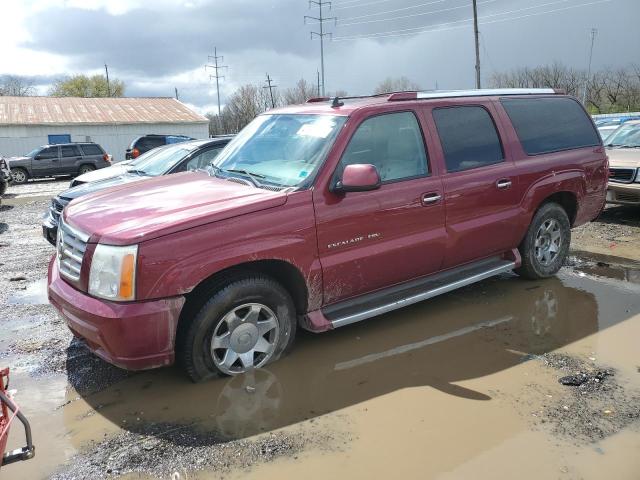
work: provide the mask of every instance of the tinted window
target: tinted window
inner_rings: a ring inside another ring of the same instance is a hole
[[[143,137],[137,141],[136,146],[140,152],[144,152],[159,146],[165,145],[165,137]]]
[[[382,182],[427,175],[427,158],[421,133],[415,114],[408,112],[401,112],[376,116],[363,121],[351,138],[340,163],[343,167],[350,164],[371,164],[377,167]]]
[[[532,155],[569,149],[600,145],[600,139],[590,120],[578,102],[569,97],[551,98],[501,99],[501,102],[508,114],[524,149],[527,154]]]
[[[85,145],[81,145],[81,149],[82,149],[85,155],[103,155],[103,152],[99,146],[94,144],[83,144]]]
[[[502,162],[504,157],[500,140],[493,121],[487,110],[478,106],[464,106],[433,109],[433,116],[444,153],[448,172],[461,171]]]
[[[37,154],[40,159],[47,159],[58,158],[58,147],[50,147],[44,149],[38,154]]]
[[[78,147],[74,145],[69,145],[67,146],[62,146],[61,149],[61,156],[64,157],[71,157],[82,156]]]

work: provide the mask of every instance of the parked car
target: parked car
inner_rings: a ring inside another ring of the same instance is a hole
[[[191,137],[182,135],[164,135],[150,134],[135,138],[128,147],[125,153],[125,160],[133,159],[155,148],[165,145],[179,143],[195,139]]]
[[[111,156],[107,154],[101,146],[95,143],[84,142],[82,143],[72,143],[53,145],[45,145],[35,149],[23,157],[13,157],[9,159],[13,181],[18,184],[26,183],[29,178],[35,178],[74,175],[81,175],[94,170],[111,166]]]
[[[8,163],[6,159],[0,155],[0,195],[3,195],[6,191],[8,187],[12,180],[11,173]]]
[[[623,125],[627,122],[640,119],[640,117],[626,115],[628,116],[612,117],[602,118],[595,121],[596,126],[601,136],[604,140],[617,129],[622,125]]]
[[[610,169],[607,197],[607,203],[640,206],[640,121],[633,121],[624,124],[606,139],[607,152],[609,157]]]
[[[603,208],[608,174],[606,153],[594,124],[578,101],[547,88],[438,92],[403,92],[364,98],[315,99],[306,104],[272,110],[255,118],[217,157],[208,172],[174,174],[99,192],[68,204],[60,221],[57,252],[49,265],[48,296],[70,327],[102,359],[127,369],[145,369],[180,363],[194,382],[222,374],[232,375],[275,361],[292,347],[298,326],[317,333],[357,322],[514,269],[525,278],[540,279],[556,274],[568,252],[572,228],[594,219]]]
[[[229,142],[231,138],[218,138],[207,140],[196,140],[173,145],[169,145],[152,150],[132,161],[122,162],[98,171],[93,171],[78,177],[71,182],[72,187],[53,198],[42,225],[44,238],[55,246],[60,213],[69,202],[84,195],[117,186],[157,176],[206,168],[219,153]]]

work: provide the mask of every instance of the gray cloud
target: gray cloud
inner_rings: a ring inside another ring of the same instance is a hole
[[[301,76],[312,82],[319,64],[318,42],[309,39],[311,27],[303,25],[302,16],[309,13],[305,0],[254,1],[222,0],[192,8],[172,7],[135,9],[124,15],[111,15],[104,10],[92,11],[69,8],[54,8],[39,13],[30,19],[32,39],[27,48],[67,55],[73,68],[82,71],[99,68],[105,60],[115,75],[127,82],[129,95],[172,95],[174,86],[179,87],[181,100],[198,105],[215,103],[205,69],[197,82],[169,82],[166,77],[202,67],[215,43],[230,68],[221,89],[224,97],[239,83],[261,83],[267,70],[281,87],[291,86]],[[559,9],[591,2],[595,0],[498,0],[486,3],[480,0],[481,34],[483,75],[519,66],[531,66],[558,61],[577,68],[586,68],[590,28],[599,28],[592,68],[615,68],[640,62],[638,19],[640,15],[640,2],[636,0],[616,0],[564,10]],[[327,43],[327,89],[344,89],[352,93],[368,93],[384,77],[405,75],[427,88],[467,88],[473,86],[473,36],[470,23],[456,23],[464,27],[408,36]],[[446,0],[427,7],[349,21],[348,18],[425,3],[417,0],[401,0],[353,8],[339,8],[342,0],[336,0],[333,13],[340,19],[337,27],[331,26],[336,36],[357,35],[435,25],[470,18],[469,0]],[[419,12],[429,12],[458,6],[468,7],[417,17],[349,26],[342,24]],[[503,16],[496,14],[527,8],[535,5],[542,6]],[[538,16],[532,14],[551,10],[557,11]]]

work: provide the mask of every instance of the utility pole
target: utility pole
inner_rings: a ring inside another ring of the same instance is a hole
[[[219,65],[218,61],[222,62],[225,58],[222,56],[217,56],[217,47],[214,47],[214,56],[208,55],[208,61],[213,61],[214,63],[205,65],[205,70],[208,68],[213,68],[216,74],[208,76],[211,79],[215,78],[216,82],[217,98],[218,114],[218,118],[220,118],[221,110],[220,102],[219,79],[224,79],[224,76],[219,75],[219,70],[229,68],[225,65]]]
[[[593,51],[595,39],[598,31],[596,28],[591,28],[591,40],[589,57],[588,66],[588,71],[584,86],[582,102],[586,108],[586,100],[588,87],[588,83],[590,79],[591,75],[591,68]]]
[[[177,87],[174,87],[175,93],[175,99],[178,100],[179,100],[178,91]]]
[[[318,69],[317,72],[317,94],[319,98],[321,95],[320,77],[320,73]]]
[[[109,75],[108,70],[108,66],[105,62],[105,68],[107,87],[107,96],[110,97],[111,95],[110,88]]]
[[[269,90],[271,101],[272,108],[275,108],[275,103],[273,93],[273,89],[278,85],[272,85],[272,80],[267,72],[266,76],[266,80],[267,86],[263,86],[263,88],[268,88]]]
[[[479,41],[478,19],[477,10],[477,0],[473,0],[473,10],[474,26],[475,48],[475,53],[476,61],[475,65],[476,79],[476,88],[479,89],[481,88],[480,58]]]
[[[321,68],[322,90],[322,96],[325,96],[325,80],[324,57],[324,37],[333,35],[329,32],[324,32],[324,23],[328,21],[333,21],[337,24],[337,17],[325,17],[323,13],[323,7],[327,7],[331,10],[331,2],[322,0],[309,0],[309,8],[315,5],[319,10],[319,17],[308,16],[304,16],[304,20],[306,24],[307,19],[316,20],[319,25],[319,32],[311,31],[311,39],[313,39],[315,34],[320,40]]]

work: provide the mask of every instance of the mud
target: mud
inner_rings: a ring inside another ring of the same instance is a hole
[[[575,253],[557,277],[530,283],[510,273],[374,319],[320,335],[302,332],[292,353],[276,363],[241,376],[192,385],[177,367],[133,374],[104,363],[70,335],[50,305],[44,303],[42,281],[53,248],[40,237],[39,222],[47,203],[30,190],[28,202],[14,196],[15,205],[0,212],[5,229],[0,235],[0,364],[12,367],[12,387],[33,427],[37,452],[36,459],[2,469],[1,478],[110,478],[114,477],[207,478],[379,478],[385,476],[413,478],[598,478],[635,479],[640,468],[637,452],[640,447],[640,360],[637,347],[640,331],[640,268],[635,260]],[[559,378],[582,373],[590,377],[578,387],[559,384]],[[11,446],[21,444],[20,430],[12,431]],[[595,382],[599,370],[611,372]],[[23,275],[25,280],[8,280]]]

